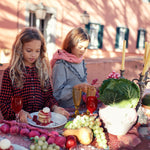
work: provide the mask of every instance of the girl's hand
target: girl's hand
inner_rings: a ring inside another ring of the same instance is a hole
[[[68,119],[70,115],[69,112],[64,109],[64,108],[54,105],[53,108],[53,112],[58,113],[63,115]]]
[[[27,123],[27,118],[33,119],[32,118],[29,113],[23,110],[23,109],[19,112],[19,116],[20,122],[25,123]]]

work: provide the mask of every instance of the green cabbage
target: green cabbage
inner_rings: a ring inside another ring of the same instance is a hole
[[[111,79],[104,80],[102,84],[99,89],[99,93],[100,95],[99,99],[106,105],[115,106],[115,107],[124,108],[135,108],[137,105],[139,101],[140,97],[140,90],[138,86],[133,82],[129,81],[131,80],[123,79],[117,79],[109,78]]]

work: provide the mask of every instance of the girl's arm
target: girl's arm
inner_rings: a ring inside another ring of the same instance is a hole
[[[12,82],[9,76],[9,69],[6,69],[4,72],[2,82],[0,97],[0,108],[3,115],[4,119],[8,120],[12,120],[15,119],[15,113],[12,111],[11,106],[11,96],[13,96],[13,91]]]

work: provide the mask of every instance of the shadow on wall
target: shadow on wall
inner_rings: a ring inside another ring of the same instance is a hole
[[[103,81],[103,80],[107,79],[107,76],[113,71],[120,73],[121,65],[121,58],[115,58],[113,59],[105,59],[85,60],[87,69],[87,78],[89,83],[91,83],[93,79],[98,79],[98,84],[96,85],[97,87],[100,86]],[[135,78],[139,79],[139,74],[142,72],[143,68],[143,63],[142,58],[138,57],[130,59],[131,58],[126,58],[125,65],[125,70],[124,77],[130,80],[133,80]]]

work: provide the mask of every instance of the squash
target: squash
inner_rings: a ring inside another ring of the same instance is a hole
[[[80,127],[82,128],[74,129],[66,129],[63,133],[64,136],[75,135],[81,144],[86,145],[90,144],[92,142],[93,138],[93,133],[91,129],[87,127]]]

